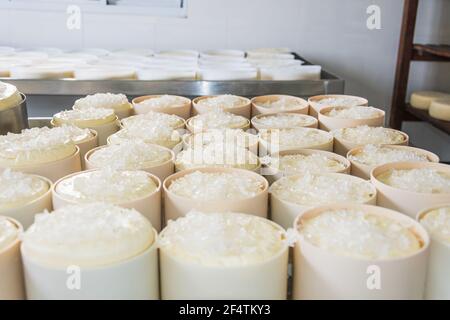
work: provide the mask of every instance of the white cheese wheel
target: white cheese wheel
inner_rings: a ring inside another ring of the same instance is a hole
[[[424,110],[428,110],[431,104],[434,100],[442,98],[449,97],[450,95],[442,92],[430,91],[417,91],[419,92],[414,92],[411,94],[410,101],[411,106],[418,109]]]
[[[445,99],[440,99],[432,101],[429,109],[429,113],[431,117],[441,120],[446,121],[450,121],[450,94],[449,97]]]

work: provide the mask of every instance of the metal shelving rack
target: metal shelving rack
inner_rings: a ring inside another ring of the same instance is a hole
[[[394,89],[391,108],[390,119],[390,127],[397,129],[401,129],[402,121],[425,121],[450,135],[450,122],[436,119],[429,116],[428,111],[419,110],[412,107],[406,102],[406,97],[410,65],[412,61],[439,62],[450,62],[450,45],[413,44],[419,0],[404,0],[404,7],[401,32],[397,62]]]

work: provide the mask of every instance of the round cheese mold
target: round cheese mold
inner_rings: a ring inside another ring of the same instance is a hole
[[[153,126],[155,123],[160,125],[169,127],[173,129],[182,129],[185,127],[185,123],[184,119],[176,115],[169,114],[158,112],[150,111],[145,114],[141,114],[122,119],[121,123],[123,128],[128,128],[136,126],[144,127],[145,126]]]
[[[260,181],[251,176],[241,176],[239,172],[206,172],[196,171],[192,173],[187,174],[177,179],[173,180],[168,189],[171,192],[178,196],[201,201],[222,200],[226,199],[231,200],[247,198],[252,197],[261,192],[264,188],[264,184]]]
[[[374,206],[357,204],[339,204],[335,203],[310,209],[297,217],[293,225],[299,237],[293,250],[294,263],[293,282],[293,299],[300,299],[377,299],[423,299],[430,240],[426,230],[414,220],[398,212]],[[368,274],[373,275],[379,274],[381,269],[381,286],[377,278],[368,278]],[[376,286],[377,290],[370,290]],[[385,282],[382,279],[391,279]]]
[[[27,174],[7,169],[0,173],[0,213],[2,213],[18,207],[24,206],[46,194],[50,188],[49,182],[39,176]]]
[[[259,299],[285,299],[287,287],[287,259],[288,247],[284,230],[269,220],[241,213],[205,213],[194,211],[184,217],[170,222],[160,237],[161,287],[162,299],[246,299],[250,298]]]
[[[366,179],[370,179],[370,171],[377,166],[394,162],[414,161],[425,162],[439,162],[439,157],[433,153],[425,150],[406,146],[384,145],[373,145],[369,144],[361,147],[354,148],[347,153],[347,157],[352,164],[351,169],[351,174]]]
[[[118,204],[135,200],[155,192],[158,186],[148,173],[141,171],[130,171],[114,170],[108,167],[100,170],[82,172],[60,180],[55,186],[55,192],[61,197],[72,202],[79,203],[101,201],[111,203]]]
[[[19,235],[19,231],[20,231],[17,225],[7,218],[2,216],[0,216],[0,252],[1,252],[10,246],[18,239]]]
[[[122,144],[114,144],[93,149],[86,154],[86,168],[89,169],[109,167],[119,170],[144,170],[157,176],[162,180],[174,172],[174,154],[171,150],[158,145],[148,144],[141,141],[130,142]]]
[[[156,144],[171,149],[173,149],[181,143],[181,137],[179,132],[161,122],[157,123],[136,123],[132,126],[122,129],[107,138],[108,144],[120,144],[138,140],[150,144]],[[181,144],[180,146],[176,149],[181,149]]]
[[[446,99],[439,99],[432,101],[429,110],[429,115],[434,118],[439,120],[446,121],[450,121],[450,95],[448,95]]]
[[[262,156],[279,151],[282,151],[290,149],[297,149],[301,148],[322,150],[327,151],[333,151],[333,135],[322,130],[311,128],[288,128],[286,129],[264,129],[259,132],[260,142],[259,154]]]
[[[20,79],[56,79],[73,78],[73,74],[74,66],[59,63],[55,62],[46,62],[38,65],[24,66],[20,66],[14,67],[10,69],[10,74],[11,78]]]
[[[450,166],[443,164],[428,162],[394,162],[381,165],[374,168],[371,173],[371,182],[377,188],[378,194],[377,204],[403,213],[415,218],[419,211],[442,204],[448,203],[450,195]]]
[[[450,94],[442,93],[444,92],[428,91],[419,91],[411,93],[410,102],[411,106],[417,109],[424,110],[428,110],[433,101],[437,100],[438,99],[446,98],[450,97]]]
[[[213,129],[206,131],[182,136],[183,141],[185,150],[192,148],[200,148],[212,144],[234,144],[238,146],[248,149],[253,153],[257,154],[258,150],[258,136],[251,134],[239,129],[226,129],[222,130],[218,129]]]
[[[26,299],[24,287],[24,279],[22,263],[20,255],[20,239],[23,229],[19,222],[7,216],[0,216],[0,269],[2,273],[2,281],[0,281],[0,300],[22,300]]]
[[[18,105],[23,101],[22,97],[20,93],[15,86],[0,81],[0,110],[2,110],[10,108]]]
[[[385,113],[383,110],[371,107],[363,106],[356,106],[354,107],[323,107],[319,112],[318,116],[319,124],[319,128],[328,131],[342,128],[355,127],[365,125],[374,127],[383,126],[385,118]]]
[[[429,210],[423,213],[419,216],[420,222],[427,230],[431,234],[432,238],[434,238],[450,246],[450,205],[446,205],[448,206],[443,206]]]
[[[331,106],[340,107],[368,106],[368,100],[364,98],[355,96],[345,95],[321,95],[317,96],[309,97],[308,102],[310,106],[310,115],[317,117],[319,113],[322,108]]]
[[[246,118],[250,118],[251,114],[251,101],[246,98],[229,94],[223,94],[225,95],[211,96],[206,96],[198,97],[193,100],[193,106],[194,114],[200,114],[220,110],[242,116]]]
[[[309,105],[307,101],[301,98],[287,95],[268,95],[262,96],[255,97],[251,100],[252,104],[252,115],[254,116],[259,114],[272,113],[286,112],[295,113],[308,114]]]
[[[281,129],[290,128],[301,127],[318,128],[318,122],[315,118],[310,116],[297,113],[277,113],[275,114],[264,114],[258,115],[252,118],[251,121],[253,127],[258,130],[265,129]]]
[[[247,149],[234,144],[219,144],[209,144],[204,146],[189,148],[180,152],[177,156],[175,162],[175,166],[177,171],[193,168],[206,166],[215,167],[228,167],[244,169],[254,171],[259,171],[261,164],[258,157]]]
[[[151,246],[156,239],[150,222],[135,210],[123,208],[108,204],[96,203],[66,206],[49,213],[42,213],[36,216],[35,222],[23,235],[22,249],[27,257],[40,264],[60,268],[75,264],[81,267],[98,267],[122,262],[140,254]]]
[[[301,174],[289,176],[280,179],[273,183],[269,190],[271,197],[272,220],[286,228],[291,227],[294,220],[299,214],[312,207],[323,204],[342,203],[376,204],[376,188],[371,183],[359,178],[345,174],[331,173],[314,174],[307,172]]]
[[[107,109],[113,109],[115,114],[121,119],[130,116],[132,112],[132,106],[129,102],[127,98],[124,94],[102,93],[95,93],[97,94],[87,96],[79,99],[75,101],[73,108],[75,110],[81,110],[94,108]]]
[[[404,133],[400,131],[388,128],[380,127],[371,127],[365,125],[349,128],[342,128],[331,131],[334,137],[334,151],[339,154],[345,156],[350,149],[369,144],[373,144],[377,145],[381,144],[392,145],[407,145],[409,141],[409,137]]]
[[[160,112],[164,113],[177,115],[184,119],[188,119],[190,117],[191,109],[191,100],[187,98],[179,96],[171,95],[149,95],[135,98],[132,102],[134,106],[135,112],[137,114],[144,114],[150,111]]]
[[[194,133],[208,130],[213,129],[249,129],[250,122],[247,118],[227,112],[222,111],[218,111],[210,112],[200,114],[191,118],[187,122],[187,127],[190,131]]]
[[[49,129],[32,128],[24,130],[19,134],[7,133],[9,134],[0,137],[0,167],[4,168],[8,167],[15,168],[19,168],[47,163],[63,159],[69,157],[75,153],[77,149],[73,141],[68,138],[67,134],[54,132]]]
[[[450,298],[450,280],[448,276],[448,271],[450,267],[450,202],[436,207],[426,209],[418,214],[417,219],[425,228],[431,236],[431,241],[430,252],[428,261],[427,276],[427,280],[425,294],[425,299],[434,300],[445,300]]]
[[[266,172],[265,175],[269,182],[273,182],[283,177],[307,172],[314,173],[349,173],[350,169],[350,162],[345,158],[330,152],[318,150],[306,149],[299,149],[297,150],[287,150],[272,154],[266,159],[262,160],[267,167],[265,168]]]

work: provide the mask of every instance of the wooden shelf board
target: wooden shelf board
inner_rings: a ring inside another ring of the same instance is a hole
[[[406,104],[405,111],[416,118],[429,123],[435,127],[447,133],[448,134],[450,134],[450,121],[446,121],[440,120],[434,118],[429,115],[427,110],[422,110],[415,108],[412,107],[408,104]]]

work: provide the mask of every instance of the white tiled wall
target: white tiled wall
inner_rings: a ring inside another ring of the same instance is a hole
[[[372,105],[388,108],[391,98],[402,11],[403,0],[189,0],[188,19],[116,15],[83,14],[81,31],[70,31],[66,29],[66,12],[38,12],[18,11],[10,12],[0,11],[0,45],[25,46],[55,46],[71,49],[86,47],[104,47],[112,49],[127,47],[146,47],[155,49],[188,48],[206,49],[213,48],[251,48],[263,46],[287,46],[299,52],[307,58],[347,80],[346,92],[368,97]],[[421,0],[416,36],[419,42],[450,43],[450,0]],[[450,92],[450,64],[415,63],[411,73],[410,90],[425,89],[438,89]],[[380,6],[382,30],[371,30],[366,29],[366,8],[373,4]],[[443,151],[450,160],[450,146],[444,135],[444,142],[437,145],[447,144]]]

